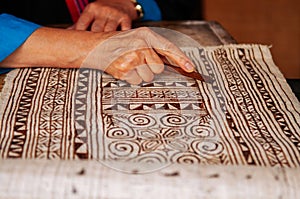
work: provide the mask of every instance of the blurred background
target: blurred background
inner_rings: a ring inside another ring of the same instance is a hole
[[[279,67],[281,71],[287,79],[300,79],[300,0],[254,0],[250,1],[232,0],[213,0],[203,0],[202,3],[203,16],[205,20],[213,20],[218,22],[236,39],[238,43],[258,43],[272,46],[271,50],[275,64]]]

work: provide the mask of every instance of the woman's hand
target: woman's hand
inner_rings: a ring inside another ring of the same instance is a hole
[[[133,20],[137,19],[137,14],[135,8],[133,4],[130,0],[97,0],[92,2],[87,5],[77,21],[72,28],[78,30],[87,30],[89,29],[94,32],[100,32],[115,31],[120,26],[121,30],[127,30],[131,29],[131,25]]]
[[[152,80],[155,74],[161,73],[164,69],[164,63],[170,63],[178,66],[188,72],[192,72],[194,68],[193,64],[185,55],[181,50],[168,40],[152,31],[148,28],[141,28],[118,32],[101,32],[95,33],[88,31],[83,31],[49,28],[43,27],[36,30],[20,47],[4,60],[0,63],[0,67],[11,67],[15,68],[28,67],[48,67],[71,68],[79,68],[81,67],[102,70],[110,74],[117,79],[125,80],[132,84],[138,84],[144,81],[148,82]]]
[[[88,68],[96,68],[106,72],[118,79],[125,80],[132,84],[138,84],[143,81],[148,82],[153,80],[155,74],[161,73],[164,69],[164,63],[169,63],[180,67],[188,72],[192,72],[194,68],[193,64],[179,48],[163,37],[157,34],[150,29],[145,27],[122,32],[121,32],[110,37],[101,43],[91,51],[82,64],[81,67]]]

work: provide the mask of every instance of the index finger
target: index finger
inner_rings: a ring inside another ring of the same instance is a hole
[[[154,49],[160,56],[163,62],[167,64],[170,64],[181,67],[181,68],[187,72],[193,72],[195,67],[192,61],[188,58],[186,56],[181,50],[172,51],[163,49],[155,48]]]
[[[80,16],[76,23],[75,24],[75,29],[78,30],[87,30],[89,26],[92,22],[94,19],[93,15],[88,12],[86,12],[84,11]]]
[[[156,33],[155,32],[153,40],[151,38],[147,40],[150,44],[153,49],[161,56],[165,59],[161,59],[166,63],[170,62],[169,63],[173,65],[176,65],[180,67],[187,72],[193,72],[195,67],[192,61],[185,55],[183,51],[182,51],[174,44],[165,38]]]

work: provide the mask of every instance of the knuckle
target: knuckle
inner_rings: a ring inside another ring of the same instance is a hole
[[[146,35],[153,34],[153,32],[150,28],[146,27],[139,27],[141,28],[137,28],[135,29],[137,34]]]

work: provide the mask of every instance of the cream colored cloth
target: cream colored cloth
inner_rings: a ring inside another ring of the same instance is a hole
[[[251,165],[260,168],[267,167],[300,168],[300,106],[298,101],[273,61],[268,47],[260,45],[229,45],[205,48],[190,48],[184,49],[186,53],[195,63],[199,72],[212,78],[212,84],[199,81],[170,72],[166,72],[156,77],[152,83],[144,83],[139,86],[132,86],[99,71],[84,69],[79,70],[71,69],[41,68],[14,70],[7,75],[6,83],[0,95],[0,155],[4,165],[7,158],[65,160],[91,159],[123,172],[132,172],[132,167],[121,167],[123,163],[135,165],[140,173],[155,172],[171,164],[222,165]],[[49,183],[55,183],[55,179]]]
[[[300,172],[299,168],[276,168],[248,166],[235,166],[213,165],[206,166],[174,164],[156,171],[144,174],[133,174],[137,171],[134,169],[129,173],[119,172],[100,163],[95,161],[82,161],[75,160],[69,161],[47,160],[29,160],[11,160],[0,161],[0,198],[6,199],[10,198],[29,199],[41,198],[42,199],[48,199],[52,198],[59,199],[79,198],[84,199],[97,199],[101,198],[118,199],[132,198],[137,199],[143,198],[148,199],[158,198],[163,199],[180,199],[184,198],[193,199],[201,198],[208,199],[272,199],[276,198],[295,199],[300,197]],[[127,170],[133,165],[119,165]]]

